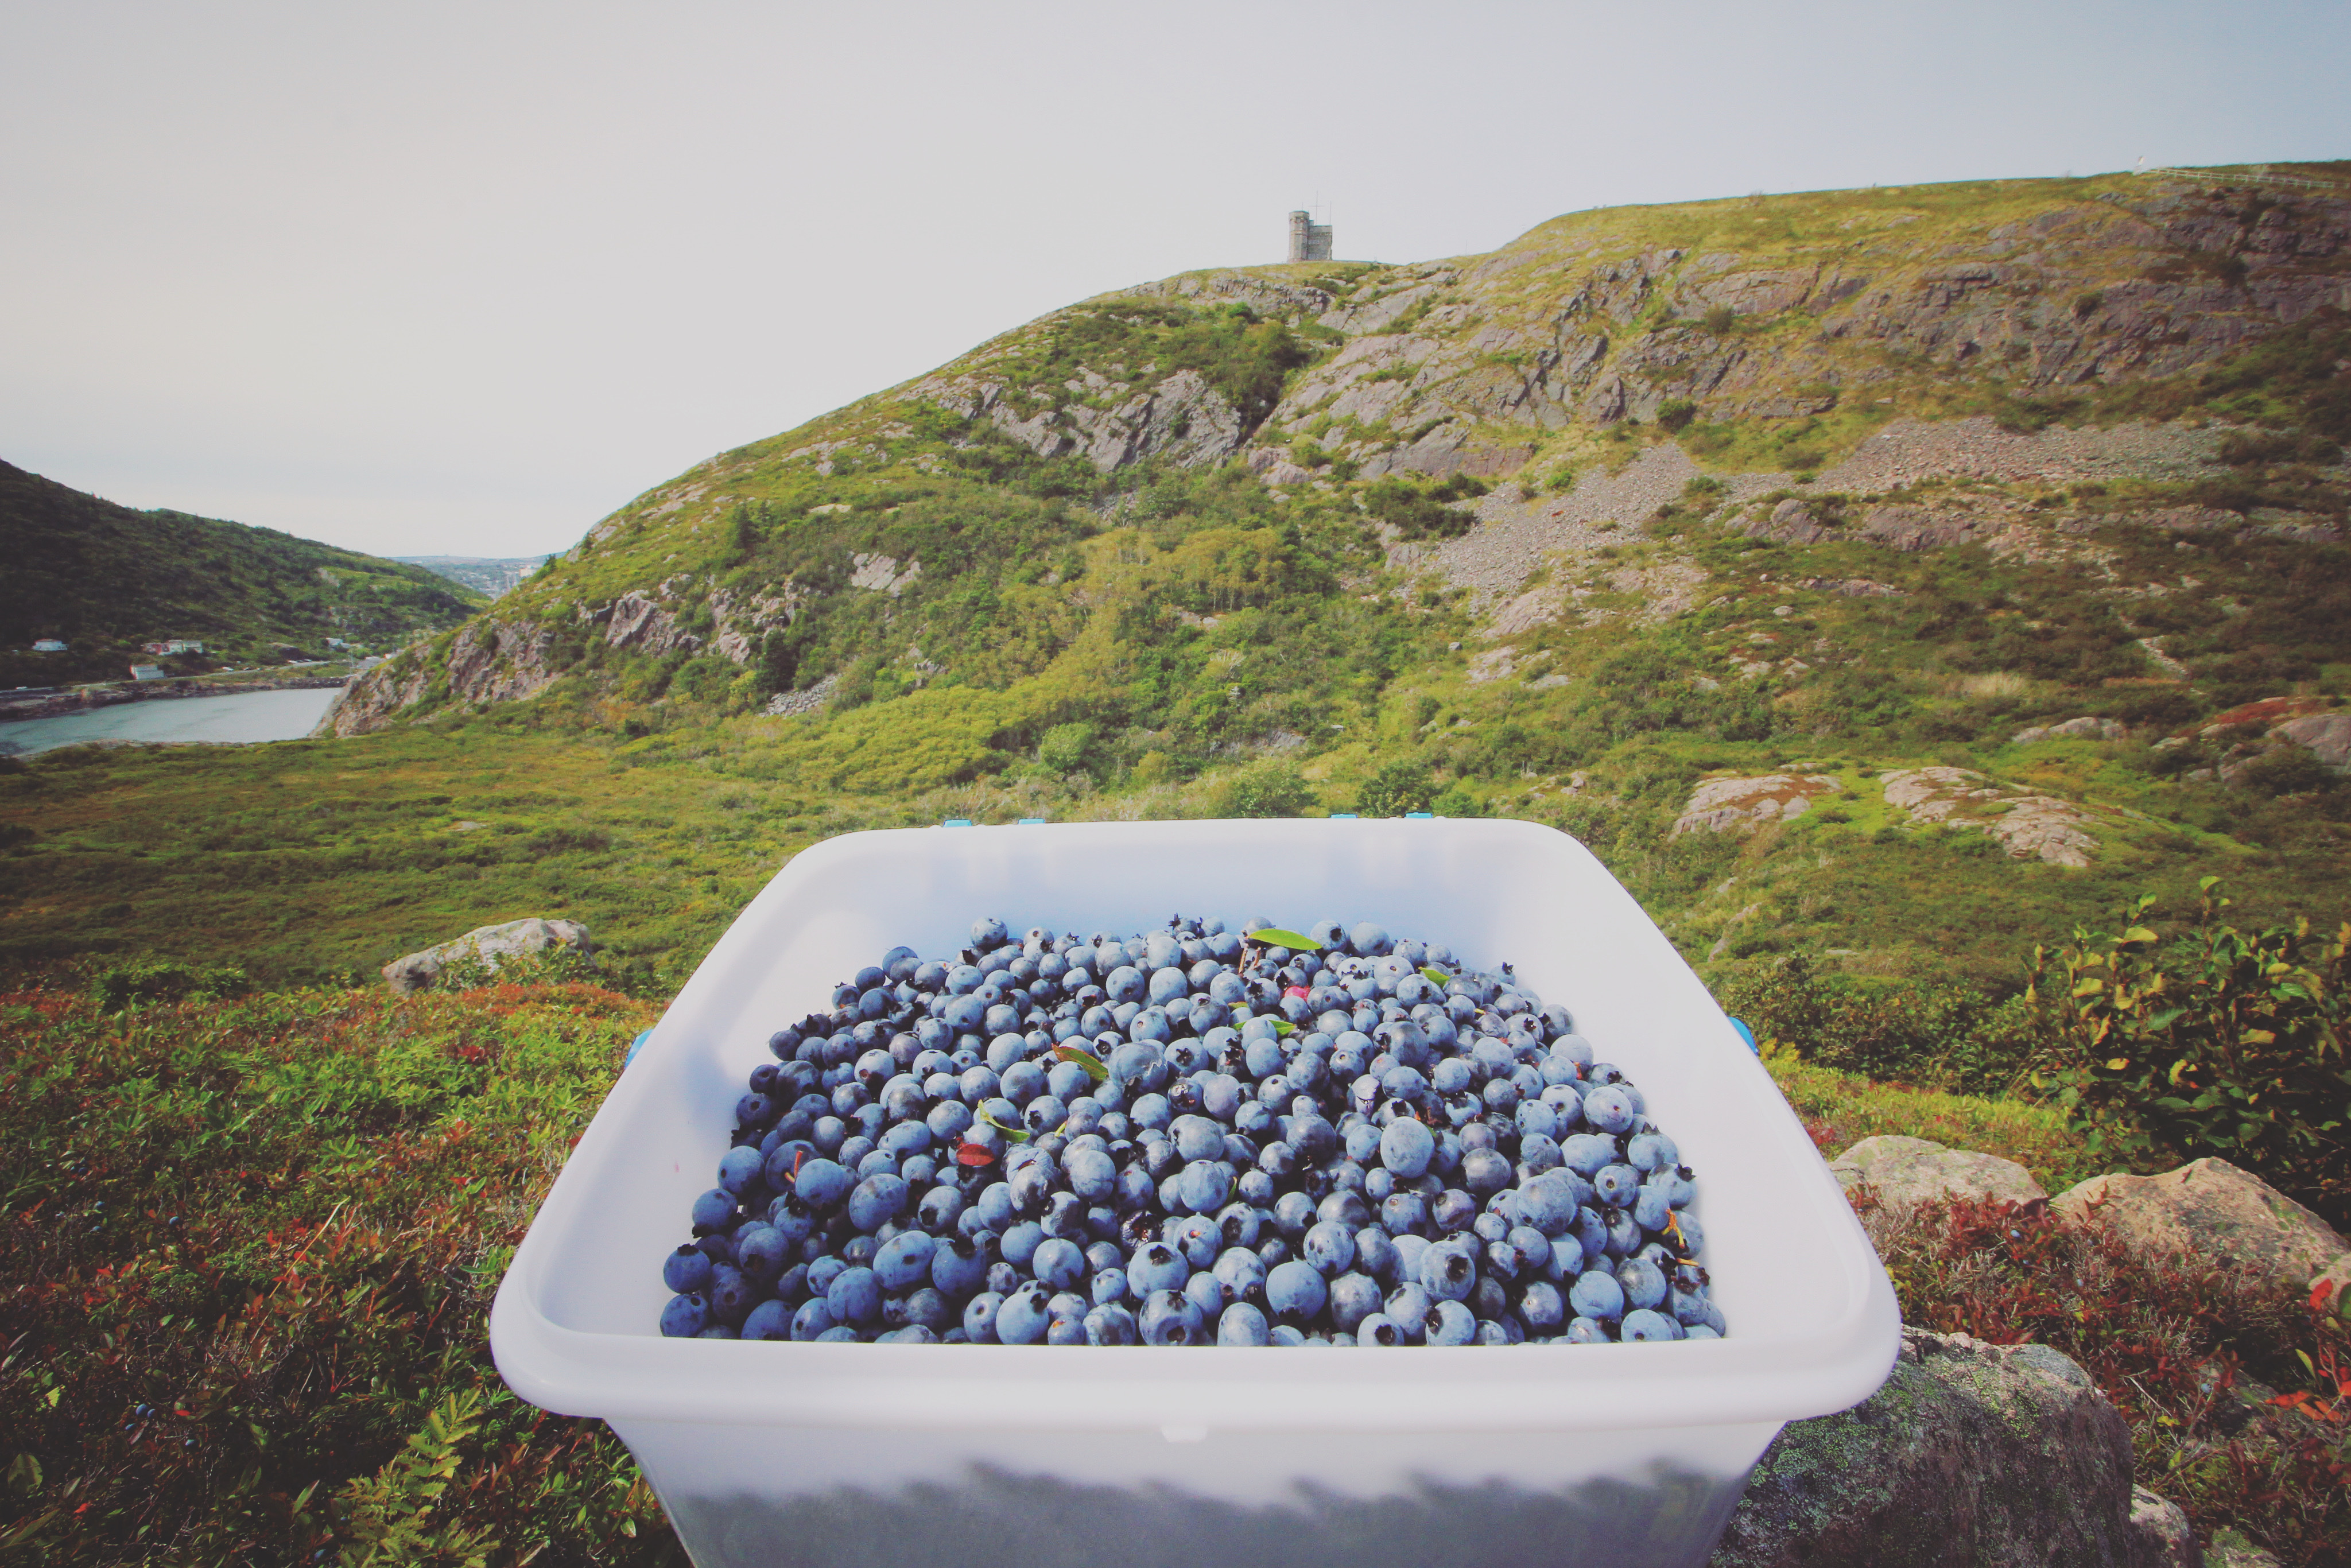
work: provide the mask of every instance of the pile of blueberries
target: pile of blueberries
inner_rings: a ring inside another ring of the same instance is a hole
[[[694,1239],[667,1257],[662,1332],[672,1336],[895,1343],[1390,1346],[1623,1342],[1719,1337],[1725,1322],[1709,1296],[1691,1172],[1631,1083],[1510,972],[1471,972],[1443,948],[1328,920],[1301,934],[1179,917],[1141,937],[1010,936],[1000,920],[979,920],[959,961],[926,960],[903,946],[835,990],[832,1009],[777,1032],[737,1106],[734,1143],[692,1213]]]

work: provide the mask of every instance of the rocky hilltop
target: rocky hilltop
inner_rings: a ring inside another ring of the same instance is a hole
[[[1864,956],[1886,938],[1816,867],[1774,893],[1781,841],[1854,840],[1846,877],[1897,842],[1954,848],[1921,886],[2023,875],[2170,875],[2220,852],[2320,879],[2337,860],[2335,780],[2351,762],[2351,584],[2340,536],[2351,486],[2351,166],[1835,191],[1562,216],[1489,255],[1403,266],[1318,263],[1202,271],[1095,298],[1008,331],[939,370],[771,439],[720,455],[623,507],[478,619],[373,671],[329,718],[343,736],[495,705],[647,737],[730,723],[779,787],[891,796],[990,784],[1045,790],[1038,810],[1087,810],[1084,790],[1176,788],[1238,767],[1277,770],[1270,796],[1241,779],[1217,810],[1306,810],[1398,802],[1364,782],[1398,768],[1416,803],[1546,817],[1656,868],[1650,895],[1696,956],[1817,946]]]
[[[775,439],[717,456],[597,524],[580,545],[499,605],[499,623],[445,641],[416,668],[384,672],[344,709],[343,732],[366,730],[440,691],[450,700],[513,700],[555,679],[549,607],[569,604],[613,648],[655,655],[706,650],[742,668],[810,590],[799,580],[730,593],[710,577],[730,562],[723,520],[732,508],[836,489],[853,505],[854,479],[999,481],[1008,463],[1080,465],[1095,476],[1239,461],[1275,487],[1463,473],[1568,486],[1564,512],[1637,513],[1708,470],[1744,470],[1748,491],[1816,476],[1834,489],[1882,494],[1926,477],[2074,481],[2127,474],[2186,478],[2215,468],[2227,432],[2130,421],[2129,390],[2221,362],[2295,329],[2330,328],[2351,305],[2351,197],[2246,181],[2122,177],[1917,187],[1593,212],[1555,219],[1491,255],[1397,267],[1306,264],[1196,273],[1087,301],[1004,335],[938,371]],[[1691,461],[1645,465],[1636,487],[1573,481],[1574,436],[1661,422]],[[1977,519],[1904,523],[1913,542],[1956,543]],[[2086,431],[2048,423],[2084,413]]]

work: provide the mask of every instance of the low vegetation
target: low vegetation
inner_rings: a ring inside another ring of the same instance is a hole
[[[237,977],[149,972],[0,995],[0,1017],[17,1048],[0,1079],[0,1552],[61,1565],[258,1560],[569,1564],[683,1563],[654,1500],[622,1448],[599,1424],[543,1415],[507,1393],[486,1354],[487,1302],[528,1217],[656,1006],[552,973],[396,999],[378,990],[241,991]],[[1910,1320],[2003,1342],[2037,1337],[2080,1359],[2130,1420],[2143,1476],[2189,1508],[2201,1532],[2232,1527],[2304,1563],[2343,1552],[2341,1326],[2224,1280],[2173,1277],[2036,1221],[1960,1207],[1892,1228],[1872,1217]],[[2053,1187],[2099,1166],[2056,1111],[1880,1083],[1772,1051],[1771,1071],[1824,1149],[1883,1130],[1918,1134],[2019,1159]]]
[[[2203,1542],[2227,1533],[2271,1551],[2289,1564],[2330,1565],[2351,1560],[2351,1320],[2322,1311],[2301,1293],[2251,1285],[2222,1260],[2157,1262],[2135,1256],[2108,1235],[2069,1229],[2044,1213],[2023,1213],[1997,1203],[1966,1200],[1929,1205],[1899,1215],[1865,1214],[1909,1322],[1999,1343],[2043,1343],[2075,1360],[2124,1416],[2131,1433],[2136,1480],[2184,1507]]]
[[[628,1040],[656,1016],[649,1004],[578,982],[502,986],[394,1000],[381,992],[277,991],[229,999],[109,1003],[110,992],[43,989],[0,997],[0,1016],[15,1048],[0,1077],[0,1556],[62,1564],[243,1562],[643,1563],[683,1562],[648,1487],[601,1425],[544,1416],[507,1393],[488,1358],[485,1320],[490,1295],[545,1186],[617,1072]]]

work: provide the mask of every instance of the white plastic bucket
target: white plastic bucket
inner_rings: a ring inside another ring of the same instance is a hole
[[[894,831],[845,835],[801,853],[752,902],[696,972],[591,1123],[517,1249],[491,1314],[492,1351],[510,1387],[548,1410],[606,1419],[635,1454],[701,1567],[947,1562],[956,1568],[1273,1563],[1375,1568],[1541,1563],[1702,1563],[1761,1452],[1784,1422],[1847,1408],[1876,1390],[1895,1362],[1900,1323],[1891,1286],[1835,1182],[1766,1073],[1663,934],[1582,844],[1534,823],[1488,821],[1385,820],[1112,823]],[[901,942],[933,956],[962,947],[975,916],[1073,932],[1151,930],[1177,912],[1302,927],[1322,917],[1377,921],[1487,968],[1506,961],[1633,1081],[1697,1174],[1708,1264],[1729,1333],[1719,1342],[1394,1350],[884,1345],[661,1338],[662,1265],[728,1145],[734,1105],[771,1031],[827,1003],[832,987]]]

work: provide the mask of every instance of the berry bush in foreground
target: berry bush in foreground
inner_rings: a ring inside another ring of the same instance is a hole
[[[1502,971],[1488,975],[1372,924],[1321,923],[1308,935],[1178,918],[1143,936],[1009,936],[1001,921],[982,919],[956,963],[895,948],[834,991],[831,1009],[777,1032],[736,1108],[737,1129],[684,1240],[660,1265],[673,1292],[659,1325],[669,1336],[908,1343],[1405,1346],[1708,1339],[1725,1331],[1702,1267],[1692,1173],[1622,1071],[1594,1058],[1569,1016]]]

